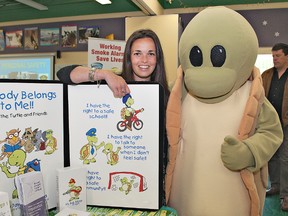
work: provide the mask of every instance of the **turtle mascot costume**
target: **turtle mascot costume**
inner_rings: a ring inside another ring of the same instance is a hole
[[[177,78],[170,95],[167,111],[167,121],[166,125],[169,143],[169,160],[166,173],[166,197],[168,205],[176,209],[180,216],[258,216],[262,214],[268,178],[267,163],[276,151],[281,143],[283,135],[277,113],[265,97],[259,69],[254,66],[258,50],[258,42],[256,34],[248,22],[238,13],[224,6],[206,8],[195,16],[186,27],[180,39],[179,46],[179,53],[180,65],[177,72]]]

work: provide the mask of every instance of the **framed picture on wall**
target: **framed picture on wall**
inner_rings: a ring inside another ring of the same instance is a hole
[[[0,51],[3,51],[5,48],[5,44],[4,31],[0,29]]]
[[[60,29],[58,28],[41,28],[40,31],[40,46],[52,46],[59,45],[60,31]]]
[[[6,46],[6,48],[22,48],[23,46],[23,31],[21,30],[17,30],[15,31],[11,31],[5,32]]]
[[[39,34],[38,27],[33,27],[31,28],[25,28],[24,31],[24,49],[27,50],[37,50],[39,46]]]
[[[100,34],[100,28],[96,26],[80,26],[78,31],[79,37],[79,44],[87,44],[88,42],[88,38],[91,37],[95,38],[99,38]]]
[[[63,25],[61,29],[61,43],[62,47],[66,47],[75,48],[77,45],[77,25]]]

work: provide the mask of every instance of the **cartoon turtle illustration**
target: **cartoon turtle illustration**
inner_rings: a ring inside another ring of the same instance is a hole
[[[26,158],[27,156],[25,151],[21,149],[17,149],[9,156],[7,162],[0,164],[0,169],[7,177],[8,178],[14,178],[19,175],[21,175],[28,172],[36,171],[40,171],[40,161],[39,159],[35,159],[25,164]],[[16,187],[12,193],[12,197],[13,199],[18,198],[18,192]],[[17,171],[16,172],[12,172],[9,170],[13,170],[15,169],[10,169],[12,165],[13,168],[14,166]]]
[[[120,179],[122,185],[119,189],[120,191],[124,191],[125,192],[125,196],[126,195],[131,191],[132,185],[134,181],[135,180],[128,181],[127,177],[123,177],[125,178]]]
[[[51,129],[46,130],[43,134],[42,133],[43,138],[45,141],[45,155],[49,155],[53,153],[53,152],[57,150],[57,140],[53,135],[53,130]]]
[[[69,189],[64,193],[62,194],[64,195],[69,194],[71,198],[69,200],[70,202],[76,199],[79,199],[80,193],[82,191],[82,187],[80,186],[76,186],[75,183],[76,183],[75,179],[71,178],[69,182]]]
[[[113,145],[111,143],[107,143],[104,147],[104,148],[102,152],[105,154],[106,154],[107,158],[107,164],[114,165],[118,163],[119,159],[119,154],[118,156],[120,149],[121,151],[121,147],[117,147],[117,150],[115,151],[113,151]]]
[[[106,144],[103,142],[102,142],[98,145],[95,144],[98,142],[98,139],[96,135],[96,128],[91,128],[86,134],[88,142],[88,143],[83,146],[80,150],[80,160],[83,160],[83,164],[88,164],[97,162],[95,158],[97,154],[97,150]]]

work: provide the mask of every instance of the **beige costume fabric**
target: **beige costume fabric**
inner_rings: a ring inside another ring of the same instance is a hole
[[[258,49],[258,43],[256,35],[249,23],[240,15],[234,11],[224,7],[212,7],[204,10],[194,17],[182,34],[179,45],[179,55],[181,66],[177,72],[177,79],[171,92],[168,104],[166,116],[167,120],[166,125],[169,144],[168,163],[165,180],[167,205],[176,209],[180,216],[208,216],[213,215],[232,216],[257,216],[262,215],[267,183],[267,163],[279,146],[283,138],[280,122],[275,111],[264,95],[260,74],[258,69],[254,67]],[[217,57],[213,56],[214,50],[219,51]]]

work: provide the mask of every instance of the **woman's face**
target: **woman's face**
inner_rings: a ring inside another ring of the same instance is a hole
[[[131,61],[133,73],[134,80],[137,81],[149,81],[151,80],[151,76],[156,66],[156,48],[154,42],[151,38],[143,38],[135,40],[131,47]]]

